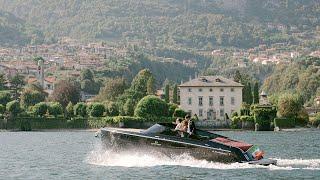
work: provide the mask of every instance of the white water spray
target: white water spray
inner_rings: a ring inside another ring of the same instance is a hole
[[[108,166],[131,167],[143,167],[166,166],[184,166],[198,168],[219,169],[223,170],[234,169],[242,169],[265,168],[271,170],[295,170],[299,169],[310,170],[320,170],[320,159],[312,159],[308,160],[298,159],[276,159],[279,165],[275,166],[273,165],[267,166],[253,165],[246,163],[234,163],[228,164],[195,159],[187,154],[178,155],[171,158],[167,156],[161,154],[149,152],[148,151],[140,152],[132,151],[114,152],[110,150],[104,150],[100,147],[96,147],[93,151],[91,151],[87,158],[87,162],[90,164],[102,166]]]

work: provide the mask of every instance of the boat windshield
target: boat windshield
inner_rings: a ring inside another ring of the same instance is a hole
[[[156,124],[152,126],[146,130],[141,133],[145,134],[156,134],[164,132],[166,129],[166,127],[159,124]]]

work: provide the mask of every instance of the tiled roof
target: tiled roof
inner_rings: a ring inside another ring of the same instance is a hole
[[[46,77],[45,80],[46,81],[50,83],[55,83],[56,82],[56,78],[54,77]]]
[[[221,76],[201,76],[201,77],[194,79],[180,85],[179,87],[243,87],[243,85],[232,80],[225,78]]]
[[[37,81],[37,79],[32,77],[33,78],[29,78],[28,80],[28,84],[29,84],[33,83]]]

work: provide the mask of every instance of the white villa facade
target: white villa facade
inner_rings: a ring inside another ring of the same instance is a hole
[[[219,76],[203,76],[189,81],[180,85],[179,87],[180,91],[180,107],[184,110],[188,112],[192,115],[197,114],[199,120],[225,120],[227,114],[230,119],[231,117],[231,113],[235,111],[239,112],[242,102],[242,93],[243,85],[232,80]]]

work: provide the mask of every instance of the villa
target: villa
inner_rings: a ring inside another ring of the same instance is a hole
[[[243,85],[232,80],[219,76],[205,76],[196,78],[184,83],[179,86],[180,92],[180,107],[193,115],[196,114],[200,120],[226,120],[226,116],[230,118],[232,112],[238,111],[239,113],[242,102],[242,93]]]

